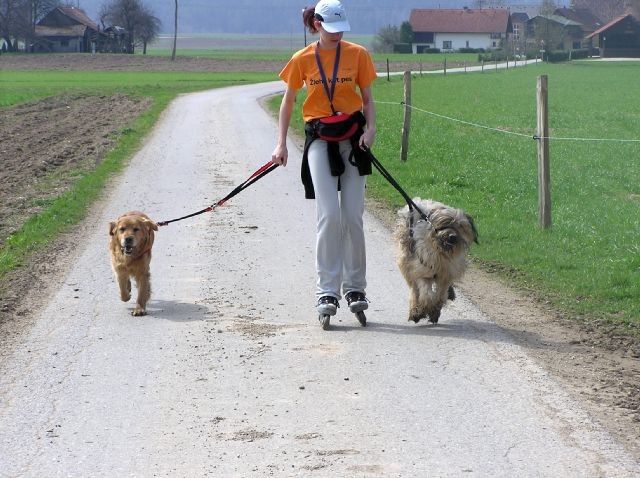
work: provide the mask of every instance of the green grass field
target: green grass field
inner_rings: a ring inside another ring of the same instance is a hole
[[[536,142],[532,138],[536,124],[536,77],[545,73],[549,78],[551,137],[576,138],[640,139],[640,96],[634,94],[640,74],[640,63],[609,63],[577,62],[570,64],[552,65],[542,64],[506,71],[440,76],[426,75],[413,78],[413,110],[409,161],[399,162],[400,137],[403,114],[401,77],[377,80],[374,90],[378,113],[378,138],[373,151],[411,195],[432,198],[463,208],[475,218],[480,235],[480,244],[472,248],[473,259],[483,267],[497,271],[510,282],[548,302],[570,318],[607,321],[637,331],[640,324],[640,146],[638,142],[551,140],[552,229],[544,231],[538,227]],[[129,146],[120,148],[104,163],[110,170],[119,170],[171,98],[180,93],[241,82],[273,79],[273,75],[225,75],[198,73],[56,73],[3,71],[0,81],[1,105],[71,90],[93,94],[117,91],[156,97],[155,107],[134,126]],[[402,198],[375,172],[369,179],[368,193],[394,208],[402,206]],[[526,135],[514,136],[436,117],[420,110]],[[12,249],[12,254],[26,254],[27,249]],[[76,195],[80,203],[93,197]],[[0,251],[0,259],[8,253],[7,247]],[[277,98],[271,102],[275,110],[280,102]],[[101,178],[94,189],[105,183]]]
[[[304,31],[301,24],[300,29],[294,32],[275,34],[243,34],[221,33],[201,33],[179,34],[177,38],[177,47],[179,54],[184,55],[196,54],[197,56],[206,55],[230,54],[232,58],[238,55],[267,55],[284,53],[287,58],[293,52],[305,46]],[[173,44],[173,34],[162,34],[148,47],[148,54],[170,55]],[[374,35],[347,34],[344,39],[369,47],[374,39]],[[307,33],[306,38],[308,44],[319,37]]]
[[[403,109],[397,105],[378,104],[381,132],[376,149],[378,155],[412,195],[438,199],[465,209],[475,217],[481,236],[480,245],[471,252],[482,264],[502,271],[519,286],[537,291],[542,298],[571,314],[640,325],[640,142],[551,140],[552,230],[543,231],[538,226],[537,142],[532,139],[536,126],[536,81],[539,74],[549,75],[550,137],[581,138],[640,139],[640,97],[627,93],[635,90],[640,71],[640,63],[608,65],[584,62],[564,65],[540,65],[505,72],[416,78],[413,82],[413,105],[424,110],[482,125],[524,134],[529,137],[515,136],[457,123],[414,110],[409,159],[405,165],[398,162]],[[400,82],[380,81],[374,92],[378,101],[398,102],[403,98]],[[370,182],[371,192],[396,207],[402,202],[378,174]]]

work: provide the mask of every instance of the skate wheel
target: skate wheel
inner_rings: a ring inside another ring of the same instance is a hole
[[[331,316],[327,314],[321,314],[317,317],[323,330],[328,330],[329,328],[330,322],[330,318]]]
[[[363,327],[367,325],[366,324],[367,319],[365,314],[364,311],[358,311],[360,312],[356,312],[355,315],[358,321]]]

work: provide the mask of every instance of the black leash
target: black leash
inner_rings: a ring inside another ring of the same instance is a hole
[[[415,203],[385,168],[377,158],[376,158],[368,147],[364,147],[363,149],[369,157],[372,163],[381,174],[402,196],[408,205],[410,212],[409,216],[410,226],[410,234],[413,235],[413,215],[412,213],[414,209],[418,212],[422,219],[426,221],[434,230],[437,230],[432,223],[428,215],[418,207]]]
[[[239,185],[226,196],[210,206],[194,213],[175,219],[165,221],[157,222],[157,226],[165,226],[171,223],[199,215],[200,214],[212,211],[223,204],[228,200],[260,179],[278,167],[279,165],[270,161],[264,165],[252,174],[249,178]]]

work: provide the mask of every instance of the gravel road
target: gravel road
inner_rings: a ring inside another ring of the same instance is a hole
[[[77,244],[73,265],[29,332],[11,352],[0,376],[0,477],[19,476],[312,476],[420,477],[435,476],[639,477],[640,465],[541,367],[463,296],[446,308],[438,326],[406,322],[407,288],[395,266],[390,233],[373,215],[367,214],[369,325],[363,329],[343,305],[328,331],[322,331],[314,313],[314,202],[304,200],[299,177],[300,151],[290,145],[290,166],[277,170],[213,212],[161,228],[156,237],[152,263],[153,294],[146,317],[129,316],[132,305],[120,302],[107,257],[107,222],[131,208],[145,211],[158,222],[191,213],[220,199],[271,157],[277,126],[255,99],[282,89],[281,82],[189,94],[174,101],[125,173],[116,179],[102,206],[73,237]]]

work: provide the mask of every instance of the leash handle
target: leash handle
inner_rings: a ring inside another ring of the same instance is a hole
[[[213,210],[222,205],[228,200],[260,179],[277,168],[279,165],[269,161],[253,173],[249,178],[239,185],[226,196],[210,206],[194,213],[170,220],[157,222],[156,224],[160,227],[165,226],[171,223],[196,216]]]

